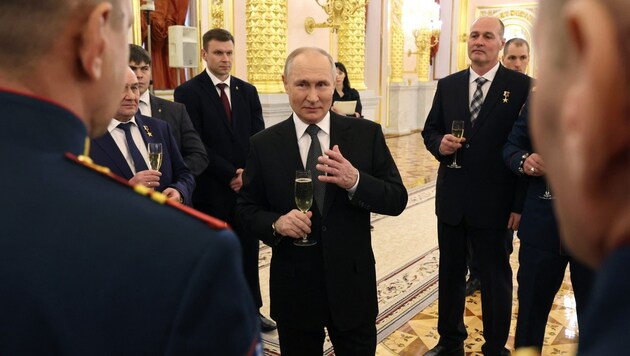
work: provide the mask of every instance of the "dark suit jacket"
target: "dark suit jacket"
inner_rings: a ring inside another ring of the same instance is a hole
[[[175,89],[174,96],[176,101],[184,104],[192,120],[194,126],[199,133],[209,157],[209,165],[205,172],[197,178],[197,188],[193,196],[193,206],[211,215],[227,220],[233,215],[236,201],[236,193],[230,188],[229,183],[234,176],[237,168],[244,168],[249,148],[249,140],[252,135],[264,129],[261,104],[255,87],[231,75],[230,88],[232,115],[232,121],[228,121],[219,95],[208,73],[204,71],[192,79]]]
[[[523,108],[519,117],[513,127],[503,151],[504,160],[512,172],[527,182],[526,195],[518,235],[522,244],[527,244],[551,253],[561,253],[561,246],[557,224],[553,208],[553,200],[546,200],[538,198],[545,193],[546,185],[545,177],[533,177],[524,175],[518,171],[524,154],[533,152],[532,146],[528,129],[528,105],[526,104]]]
[[[185,164],[167,123],[157,119],[144,116],[137,113],[135,118],[145,143],[154,142],[161,142],[163,145],[163,161],[160,170],[162,174],[160,178],[160,185],[156,190],[161,192],[166,188],[171,187],[179,191],[186,204],[190,205],[192,192],[195,186],[195,182],[194,178]],[[134,176],[127,162],[109,132],[92,141],[90,156],[96,164],[110,168],[114,174],[118,175],[128,180]],[[151,136],[147,135],[150,131]]]
[[[580,337],[578,351],[578,355],[583,356],[618,355],[628,355],[628,340],[630,336],[630,329],[627,324],[630,313],[630,305],[627,297],[630,292],[630,283],[625,276],[630,267],[630,248],[626,242],[625,246],[620,246],[609,254],[599,267],[584,321],[581,325],[585,326],[580,329]]]
[[[0,132],[0,185],[11,188],[3,194],[10,206],[0,216],[0,355],[245,355],[258,337],[259,319],[243,278],[238,240],[230,231],[216,229],[169,204],[163,205],[137,193],[127,185],[65,157],[64,152],[82,153],[87,132],[82,122],[66,109],[34,98],[0,91],[0,119],[6,124]]]
[[[364,119],[353,120],[331,113],[330,146],[338,145],[342,153],[360,172],[359,184],[351,201],[346,190],[330,184],[326,187],[323,215],[313,205],[312,232],[310,237],[318,242],[314,247],[294,247],[292,238],[275,239],[271,226],[279,217],[295,208],[294,193],[295,170],[304,169],[300,156],[292,117],[254,136],[244,176],[244,185],[239,196],[238,213],[244,220],[246,228],[273,248],[270,282],[271,316],[279,323],[301,329],[322,328],[330,310],[335,326],[343,330],[368,322],[374,322],[378,311],[376,293],[375,262],[371,245],[370,212],[392,215],[399,215],[406,206],[407,192],[402,183],[400,175],[388,149],[380,126]]]
[[[198,134],[193,125],[184,105],[176,103],[151,95],[150,96],[150,101],[152,117],[164,120],[169,124],[180,151],[187,166],[195,177],[199,176],[208,166],[208,158],[203,144]]]
[[[517,178],[506,166],[502,158],[502,150],[513,125],[529,93],[530,77],[500,66],[490,87],[474,126],[471,126],[469,104],[469,69],[448,76],[438,81],[436,94],[422,134],[426,147],[440,162],[437,181],[436,200],[436,214],[441,221],[455,226],[464,220],[470,225],[479,228],[505,228],[511,212],[521,213],[522,203],[515,200]],[[439,153],[439,145],[444,135],[451,132],[451,124],[453,120],[465,120],[465,141],[457,153],[457,163],[463,167],[459,169],[446,168],[454,160],[452,155],[444,156]]]

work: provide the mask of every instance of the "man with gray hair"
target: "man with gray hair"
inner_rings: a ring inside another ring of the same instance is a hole
[[[271,315],[277,323],[282,355],[322,355],[326,327],[337,355],[374,355],[376,346],[375,320],[378,312],[376,289],[375,262],[371,245],[370,212],[397,216],[404,210],[407,200],[407,192],[387,146],[380,125],[364,119],[349,120],[330,111],[336,72],[333,60],[327,52],[318,48],[298,48],[288,56],[282,78],[293,113],[290,118],[253,136],[237,210],[247,229],[273,249],[270,281]],[[304,214],[297,209],[294,194],[296,171],[311,170],[314,189],[314,200],[311,210]],[[307,235],[314,245],[302,246],[294,244]]]
[[[87,154],[86,141],[104,134],[118,106],[128,67],[127,35],[133,20],[130,0],[1,0],[0,8],[0,120],[3,126],[0,132],[0,182],[5,189],[2,196],[7,202],[0,215],[0,355],[251,355],[256,351],[260,337],[256,315],[242,273],[238,241],[222,222],[194,211],[140,185],[132,187],[124,180],[93,164]]]

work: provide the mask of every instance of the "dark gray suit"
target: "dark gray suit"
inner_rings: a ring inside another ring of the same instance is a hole
[[[209,160],[204,146],[188,114],[184,105],[166,100],[150,94],[151,116],[166,121],[170,125],[172,133],[177,143],[185,163],[195,177],[197,177],[205,170],[208,165]]]

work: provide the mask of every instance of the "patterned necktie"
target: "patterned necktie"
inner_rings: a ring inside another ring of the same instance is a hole
[[[216,86],[221,90],[221,94],[220,96],[228,121],[231,121],[232,117],[232,112],[228,97],[225,91],[226,86],[228,85],[224,83],[220,83]]]
[[[136,173],[148,169],[147,165],[133,139],[130,131],[132,123],[122,123],[116,126],[124,131],[128,149],[132,157]]]
[[[475,81],[477,85],[476,89],[473,95],[472,101],[470,106],[471,120],[471,124],[473,124],[477,118],[484,100],[483,95],[482,87],[488,80],[482,77],[478,77]]]
[[[317,177],[319,174],[315,167],[317,163],[317,158],[322,155],[322,149],[317,135],[320,129],[317,125],[312,124],[307,127],[306,132],[311,136],[311,142],[307,157],[306,169],[311,170],[314,195],[314,199],[321,215],[323,211],[323,205],[325,193],[325,183],[321,182]]]

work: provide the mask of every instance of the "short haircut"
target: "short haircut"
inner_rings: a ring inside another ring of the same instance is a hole
[[[208,47],[208,43],[213,40],[221,42],[226,42],[231,41],[234,45],[234,38],[232,34],[228,31],[224,29],[218,28],[213,28],[205,33],[203,36],[203,49],[207,51]]]
[[[70,21],[84,22],[89,13],[100,2],[110,2],[113,8],[112,15],[112,25],[118,25],[123,17],[121,2],[126,0],[0,0],[0,69],[10,70],[19,74],[29,70],[37,60],[42,59],[42,55],[48,53],[57,41]]]
[[[315,52],[320,54],[326,57],[330,63],[331,67],[331,73],[333,80],[336,76],[336,69],[334,60],[330,54],[324,50],[320,48],[316,47],[300,47],[291,52],[287,58],[285,62],[284,71],[283,73],[285,78],[288,78],[291,68],[294,59],[299,55],[305,53],[311,52]]]
[[[508,49],[513,45],[516,47],[526,46],[527,51],[528,56],[530,52],[530,47],[528,42],[524,39],[520,38],[513,38],[509,40],[505,43],[504,49],[504,53],[507,53]]]
[[[150,55],[147,50],[140,46],[135,44],[129,44],[129,62],[133,62],[137,64],[144,63],[151,66],[151,59]]]

